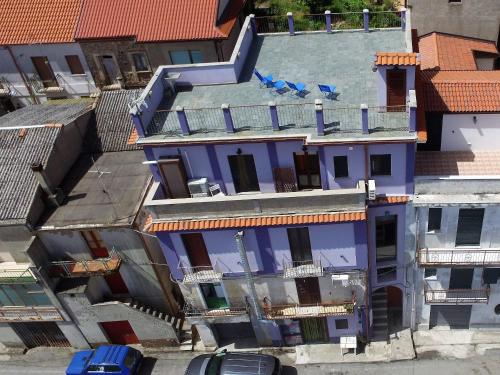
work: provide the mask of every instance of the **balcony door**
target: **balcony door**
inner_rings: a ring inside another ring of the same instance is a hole
[[[179,158],[173,158],[169,159],[160,160],[158,164],[163,180],[167,196],[172,199],[181,198],[186,198],[190,197],[189,190],[187,184],[187,177],[183,161]]]
[[[471,289],[472,285],[474,270],[473,268],[452,268],[450,278],[449,289]]]
[[[260,191],[256,169],[254,160],[253,155],[230,155],[228,158],[230,168],[233,180],[235,192],[237,193],[248,192],[256,192]]]
[[[313,317],[309,318],[305,318],[299,319],[302,338],[304,343],[324,342],[328,341],[328,332],[326,319],[321,317]],[[302,305],[321,303],[321,298],[318,278],[314,278],[299,278],[295,279],[299,303]]]
[[[387,111],[396,112],[396,111],[400,112],[405,111],[406,99],[406,70],[393,69],[395,70],[387,70],[387,80],[386,78],[387,86]]]
[[[287,233],[289,242],[292,261],[294,267],[298,266],[302,264],[312,263],[312,254],[308,227],[303,227],[301,228],[288,228]]]
[[[298,189],[301,190],[320,189],[321,187],[320,169],[319,158],[318,154],[305,152],[301,154],[294,153],[294,160],[296,175],[297,175]]]
[[[57,82],[54,74],[47,57],[45,56],[35,56],[31,58],[32,62],[43,84],[44,88],[57,86]]]
[[[316,304],[321,302],[321,298],[318,278],[312,277],[306,278],[296,278],[295,280],[297,291],[299,303],[302,305]]]
[[[212,265],[207,251],[203,237],[201,233],[191,233],[187,234],[182,234],[181,236],[189,261],[192,268],[198,268],[211,269]]]

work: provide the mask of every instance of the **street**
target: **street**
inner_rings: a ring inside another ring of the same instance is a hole
[[[316,375],[321,374],[336,375],[357,374],[384,375],[391,373],[406,375],[454,374],[472,374],[476,375],[485,374],[500,374],[500,361],[498,361],[499,350],[489,350],[485,355],[472,357],[465,359],[448,359],[430,358],[388,363],[363,363],[308,365],[294,366],[284,359],[284,375]],[[6,355],[0,355],[0,374],[18,375],[23,374],[63,374],[71,356],[68,351],[60,350],[40,349],[25,355],[10,356]],[[147,357],[140,374],[147,375],[158,374],[183,375],[189,361],[196,354],[181,352],[173,352],[169,353],[156,353]]]

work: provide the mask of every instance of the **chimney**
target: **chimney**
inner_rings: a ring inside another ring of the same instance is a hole
[[[44,192],[46,193],[51,203],[56,206],[60,206],[64,198],[63,194],[61,189],[53,187],[50,182],[47,176],[41,163],[32,163],[31,168]]]

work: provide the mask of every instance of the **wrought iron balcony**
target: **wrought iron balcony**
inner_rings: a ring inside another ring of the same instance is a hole
[[[490,291],[489,288],[479,289],[453,289],[439,290],[426,287],[425,290],[425,302],[429,304],[467,304],[488,303]]]
[[[283,267],[284,271],[282,276],[287,279],[293,278],[316,277],[322,277],[324,272],[320,259],[315,260],[305,261],[295,261],[283,262]]]
[[[500,266],[500,249],[475,249],[471,248],[467,249],[432,249],[426,248],[424,249],[419,249],[417,253],[417,260],[420,266],[431,266],[435,267],[444,266]]]
[[[122,260],[118,253],[114,250],[111,250],[108,257],[89,260],[81,260],[57,261],[51,262],[50,275],[68,278],[73,278],[91,276],[99,276],[113,273],[119,270]]]
[[[214,308],[208,308],[204,309],[196,308],[186,303],[183,310],[186,317],[198,317],[209,318],[228,317],[233,316],[248,315],[248,307],[243,305],[239,306],[235,306]]]
[[[0,307],[0,322],[6,323],[11,322],[21,322],[44,321],[63,321],[64,319],[56,308],[52,306],[31,306],[27,307],[11,306]]]
[[[346,301],[339,303],[330,303],[304,304],[275,305],[268,307],[264,306],[263,310],[265,318],[270,320],[279,319],[301,318],[335,316],[346,316],[352,314],[354,310],[355,301]]]
[[[196,267],[186,267],[179,264],[179,269],[181,269],[183,273],[183,278],[182,282],[186,284],[202,283],[213,282],[218,282],[223,278],[223,273],[217,270],[217,262],[214,267],[210,266]]]

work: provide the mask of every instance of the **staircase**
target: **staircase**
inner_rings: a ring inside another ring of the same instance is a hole
[[[372,301],[373,323],[373,330],[372,341],[388,341],[388,328],[387,295],[386,288],[382,288],[372,293]]]

